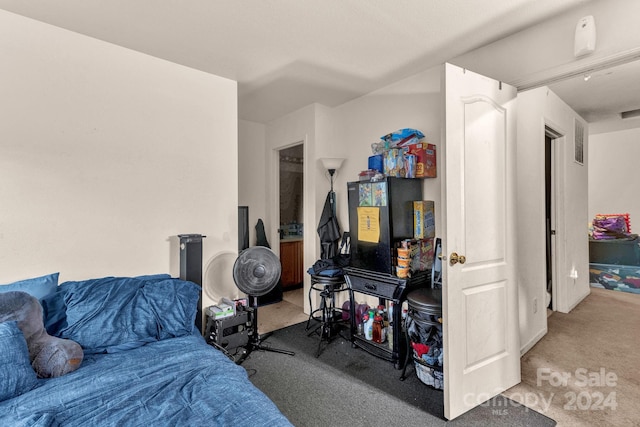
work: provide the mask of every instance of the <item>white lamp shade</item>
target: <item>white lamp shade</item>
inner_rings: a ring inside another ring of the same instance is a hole
[[[342,158],[321,158],[322,163],[325,169],[329,170],[331,169],[338,170],[341,166],[343,162],[346,159]]]

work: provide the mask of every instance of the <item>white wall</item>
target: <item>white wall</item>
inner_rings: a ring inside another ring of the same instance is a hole
[[[258,219],[265,219],[267,213],[266,186],[265,179],[267,162],[265,158],[266,146],[266,125],[249,121],[239,120],[238,131],[238,205],[249,207],[249,244],[253,247],[256,243],[256,231],[255,227]]]
[[[561,173],[557,177],[558,199],[555,255],[557,262],[557,281],[555,285],[559,292],[556,300],[559,311],[568,312],[589,293],[588,269],[587,200],[588,138],[585,142],[584,165],[574,162],[574,119],[582,120],[560,99],[545,87],[518,94],[517,202],[518,210],[518,257],[519,261],[518,276],[519,286],[521,346],[524,351],[529,350],[547,331],[545,303],[546,282],[545,166],[544,149],[545,124],[565,137],[558,140],[560,148],[557,160]],[[569,277],[574,268],[578,276],[576,280]],[[537,299],[537,312],[534,313],[534,299]]]
[[[0,82],[0,201],[0,283],[60,271],[62,281],[109,275],[131,275],[164,272],[179,274],[179,253],[176,235],[183,233],[205,233],[203,256],[205,264],[217,251],[237,250],[237,125],[236,82],[194,70],[9,13],[0,10],[0,62],[3,70]]]
[[[348,229],[348,207],[346,183],[350,181],[357,181],[359,172],[368,168],[368,157],[372,155],[371,144],[380,141],[380,137],[394,131],[404,128],[418,129],[425,134],[424,141],[435,144],[437,148],[440,144],[441,112],[441,90],[440,85],[441,67],[437,66],[337,107],[333,111],[334,143],[341,147],[340,151],[348,159],[343,165],[335,182],[339,220],[344,229]],[[423,195],[426,200],[434,200],[436,212],[436,233],[440,236],[441,205],[441,173],[435,178],[423,179]],[[437,151],[437,164],[441,157]]]
[[[317,206],[322,206],[318,202],[316,185],[318,172],[315,153],[316,139],[315,131],[317,110],[325,107],[315,104],[303,108],[268,124],[266,128],[266,143],[262,154],[266,167],[266,172],[261,181],[266,198],[266,208],[264,220],[267,237],[274,251],[279,255],[279,236],[278,232],[280,199],[279,190],[279,150],[300,143],[304,143],[304,162],[303,166],[304,182],[303,186],[304,208],[303,234],[304,241],[303,254],[305,270],[312,265],[318,257],[317,253],[316,212]],[[310,284],[310,277],[305,273],[304,282],[304,293],[307,294]],[[304,298],[305,312],[309,311],[308,299]]]
[[[640,128],[626,130],[606,133],[591,134],[589,142],[589,172],[588,176],[589,194],[589,221],[593,220],[594,216],[599,213],[630,213],[631,232],[640,233],[640,201],[638,189],[638,183],[640,183],[640,169],[637,164],[640,157]]]

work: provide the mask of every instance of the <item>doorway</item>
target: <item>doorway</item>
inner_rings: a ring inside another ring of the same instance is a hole
[[[554,202],[553,204],[554,192],[553,182],[555,182],[553,168],[555,161],[555,156],[553,155],[554,141],[554,133],[549,127],[545,127],[545,213],[546,235],[546,294],[545,307],[549,310],[553,310],[553,306],[554,300],[553,296],[554,284],[553,275],[555,270],[554,265],[554,237],[556,232],[555,227]]]
[[[289,236],[297,237],[302,236],[304,207],[303,204],[304,194],[303,190],[304,174],[304,148],[303,144],[298,144],[291,147],[279,150],[279,185],[280,203],[279,212],[280,234],[281,238]]]
[[[277,314],[264,316],[265,321],[269,321],[271,325],[265,325],[265,329],[277,329],[294,323],[298,323],[304,314],[303,284],[304,280],[304,240],[303,235],[304,225],[304,143],[300,142],[278,150],[278,192],[279,196],[278,221],[279,252],[282,267],[281,280],[283,294],[282,299],[272,310],[277,310]]]
[[[299,144],[279,151],[279,224],[280,254],[282,265],[281,283],[284,291],[302,287],[304,270],[303,261],[304,198],[303,185],[304,181],[303,162],[303,145]]]
[[[562,135],[550,127],[545,125],[544,149],[545,153],[545,213],[546,235],[546,283],[545,306],[549,313],[557,310],[557,306],[558,284],[556,278],[557,267],[556,258],[556,237],[558,224],[557,219],[557,207],[556,198],[558,193],[557,189],[558,167],[558,151],[561,141]]]

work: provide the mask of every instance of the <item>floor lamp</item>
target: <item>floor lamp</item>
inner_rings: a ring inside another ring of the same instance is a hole
[[[322,163],[324,168],[328,171],[330,179],[330,187],[331,201],[333,213],[334,217],[336,214],[336,206],[335,193],[333,187],[334,177],[335,173],[341,166],[345,159],[343,158],[321,158]]]

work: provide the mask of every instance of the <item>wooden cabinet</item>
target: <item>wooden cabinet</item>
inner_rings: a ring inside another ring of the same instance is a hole
[[[304,268],[303,263],[303,239],[288,240],[286,239],[280,241],[280,258],[282,266],[281,277],[281,281],[282,285],[285,290],[290,287],[295,287],[301,284],[303,281]]]

